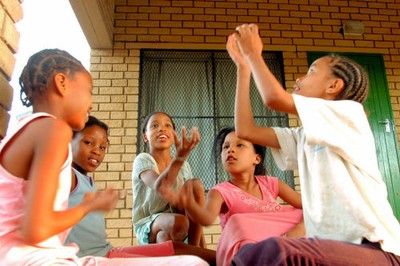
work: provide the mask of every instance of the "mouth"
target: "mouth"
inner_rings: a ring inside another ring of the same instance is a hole
[[[226,160],[227,162],[236,161],[236,158],[233,156],[231,155],[227,157]]]
[[[99,160],[93,158],[89,158],[89,164],[94,167],[97,167],[99,164],[100,163]]]
[[[164,141],[162,140],[167,140],[168,138],[168,136],[164,134],[162,134],[158,136],[157,139],[161,140]]]

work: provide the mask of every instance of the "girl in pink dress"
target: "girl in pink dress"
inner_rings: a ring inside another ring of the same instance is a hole
[[[117,191],[109,188],[105,190],[86,193],[81,204],[68,209],[68,198],[71,185],[71,165],[72,159],[70,142],[72,137],[72,130],[82,130],[91,110],[92,96],[92,79],[89,73],[80,62],[66,52],[58,49],[45,49],[31,56],[20,77],[21,99],[25,106],[33,106],[33,114],[21,120],[14,131],[9,133],[0,145],[0,265],[4,266],[13,265],[153,265],[208,265],[202,259],[193,256],[147,258],[111,259],[90,256],[82,258],[76,256],[78,249],[76,245],[64,246],[64,242],[71,227],[81,220],[90,211],[111,211],[115,206],[118,199]]]
[[[301,195],[285,183],[277,178],[266,176],[264,166],[265,148],[237,137],[234,128],[224,128],[218,134],[214,143],[214,152],[216,156],[220,156],[223,165],[230,176],[229,180],[213,187],[208,193],[205,208],[197,204],[191,195],[190,187],[182,189],[180,193],[180,199],[191,217],[206,226],[212,224],[219,215],[222,229],[222,233],[217,250],[217,265],[229,265],[233,256],[244,244],[257,242],[271,236],[280,236],[301,237],[305,235],[302,219],[302,210]],[[280,204],[277,200],[278,196],[292,206]]]

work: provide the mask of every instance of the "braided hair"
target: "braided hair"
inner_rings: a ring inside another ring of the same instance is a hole
[[[220,156],[222,152],[222,147],[226,137],[229,133],[234,132],[235,132],[235,128],[233,127],[226,127],[221,129],[217,135],[214,140],[213,147],[213,152],[215,161],[220,160]],[[256,154],[260,155],[260,163],[256,165],[254,173],[254,175],[265,175],[266,173],[266,169],[264,165],[265,156],[266,152],[266,147],[256,144],[252,143]]]
[[[344,88],[337,96],[335,100],[352,100],[363,104],[367,98],[369,87],[369,81],[368,76],[364,69],[357,63],[345,57],[333,54],[328,56],[331,60],[330,64],[333,74],[344,81]]]
[[[23,70],[19,79],[19,83],[21,87],[20,96],[21,101],[24,106],[28,107],[33,104],[33,98],[34,94],[46,91],[49,83],[53,76],[59,72],[72,77],[76,72],[83,71],[87,71],[82,64],[82,63],[67,52],[59,49],[44,49],[31,56]]]

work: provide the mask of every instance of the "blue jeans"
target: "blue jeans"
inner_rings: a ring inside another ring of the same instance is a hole
[[[248,244],[242,247],[233,259],[231,265],[238,266],[245,266],[249,265],[256,266],[264,265],[273,266],[277,265],[286,266],[300,265],[305,266],[312,265],[347,266],[351,265],[358,266],[400,265],[400,257],[388,252],[383,251],[378,243],[372,243],[365,241],[361,244],[356,244],[338,241],[310,238],[300,238],[272,237],[254,244]]]

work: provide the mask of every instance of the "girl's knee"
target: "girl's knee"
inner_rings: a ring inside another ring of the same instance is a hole
[[[174,219],[172,229],[171,236],[172,240],[181,241],[187,236],[189,228],[190,222],[189,224],[189,220],[186,216],[182,215],[176,215]]]

